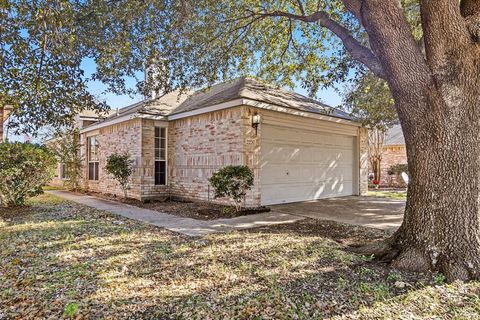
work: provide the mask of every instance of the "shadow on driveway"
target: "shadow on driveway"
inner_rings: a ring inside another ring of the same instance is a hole
[[[387,230],[399,228],[403,219],[403,214],[405,206],[405,201],[386,198],[367,197],[355,196],[325,199],[314,201],[277,205],[271,206],[273,212],[284,213],[316,219],[329,220],[345,223]]]

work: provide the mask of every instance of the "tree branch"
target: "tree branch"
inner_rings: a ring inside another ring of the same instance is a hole
[[[359,21],[363,26],[361,8],[362,5],[361,0],[343,0],[343,2],[347,10],[355,16]]]
[[[297,1],[301,14],[305,16],[305,12],[304,7],[301,1],[302,0],[297,0]]]
[[[345,47],[352,57],[366,66],[378,77],[385,79],[385,73],[379,61],[373,52],[368,48],[359,43],[351,34],[350,31],[337,22],[331,19],[329,15],[321,10],[308,15],[301,15],[280,11],[274,11],[270,12],[257,13],[257,15],[264,17],[285,17],[289,19],[302,21],[309,23],[318,23],[323,27],[328,29],[341,39]]]
[[[420,8],[426,46],[427,48],[427,58],[429,62],[436,61],[443,61],[446,54],[452,50],[462,50],[461,46],[470,43],[470,37],[467,31],[465,19],[462,17],[458,0],[420,0]]]

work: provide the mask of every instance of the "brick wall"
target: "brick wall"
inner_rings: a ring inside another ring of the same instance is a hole
[[[170,122],[168,133],[168,171],[170,191],[172,195],[187,198],[207,200],[213,200],[213,193],[208,180],[215,171],[227,165],[248,165],[258,172],[258,159],[255,153],[255,149],[258,142],[251,131],[247,132],[247,128],[251,128],[251,120],[246,107],[236,107],[176,120]],[[247,205],[258,205],[259,201],[258,191],[254,190],[247,197]],[[217,201],[225,201],[224,198]]]
[[[406,149],[404,145],[400,145],[396,146],[385,146],[383,155],[382,153],[381,170],[381,174],[380,185],[387,187],[405,187],[405,184],[401,176],[397,175],[390,176],[388,173],[389,168],[393,165],[400,164],[406,164],[407,160]]]
[[[165,186],[155,185],[155,127],[167,127],[167,140],[169,135],[168,122],[149,120],[144,119],[142,122],[142,140],[141,167],[140,171],[141,179],[141,195],[142,199],[156,198],[160,197],[161,198],[169,195],[169,191],[168,184],[169,180],[167,175],[167,185]],[[167,158],[168,160],[168,153]]]
[[[117,124],[116,124],[93,131],[82,134],[81,139],[82,148],[81,152],[83,160],[84,168],[83,187],[90,191],[114,194],[118,196],[123,196],[123,192],[118,183],[111,175],[106,172],[105,167],[108,156],[114,153],[121,153],[128,152],[131,157],[134,161],[133,165],[134,169],[130,182],[129,197],[140,199],[142,198],[142,172],[143,170],[141,158],[142,152],[142,119],[135,119]],[[99,181],[88,180],[87,143],[88,136],[96,136],[99,142]]]
[[[55,173],[55,175],[49,183],[50,186],[60,187],[64,187],[64,181],[61,177],[61,164],[59,163],[58,162],[57,167]]]
[[[142,119],[136,119],[102,128],[81,135],[82,153],[84,160],[84,187],[96,192],[113,193],[121,196],[122,192],[117,182],[105,172],[106,159],[110,154],[128,152],[135,161],[129,194],[133,198],[142,199],[161,197],[169,195],[190,199],[209,200],[213,201],[213,191],[208,180],[215,171],[227,165],[247,165],[253,170],[255,178],[252,190],[247,194],[246,201],[247,206],[256,206],[260,204],[261,193],[260,186],[260,142],[262,123],[258,128],[257,133],[251,125],[251,117],[255,111],[253,107],[240,106],[167,122]],[[154,186],[154,139],[155,127],[167,127],[167,186]],[[99,143],[99,181],[88,181],[87,148],[87,136],[97,136]],[[368,163],[366,159],[367,145],[367,129],[359,129],[359,160],[361,165],[359,172],[360,194],[366,194],[368,178]],[[297,117],[292,115],[282,114],[282,118]],[[218,199],[220,203],[227,199]]]
[[[364,128],[359,128],[358,136],[359,164],[360,168],[359,169],[359,195],[367,195],[368,191],[368,175],[369,171],[368,150],[368,129]]]

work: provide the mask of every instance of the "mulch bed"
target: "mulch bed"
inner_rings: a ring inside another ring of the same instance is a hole
[[[183,201],[171,199],[167,199],[163,201],[152,200],[148,201],[142,201],[134,199],[126,199],[107,194],[88,192],[87,194],[110,200],[117,201],[142,208],[183,217],[201,220],[212,220],[226,218],[230,218],[261,213],[270,211],[270,208],[266,207],[246,208],[238,212],[236,212],[234,207],[211,202],[197,201]]]

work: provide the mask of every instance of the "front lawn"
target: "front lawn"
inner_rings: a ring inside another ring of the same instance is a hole
[[[31,208],[15,210],[0,209],[0,313],[0,319],[20,318],[25,319],[58,318],[95,319],[99,318],[116,319],[309,319],[335,317],[347,319],[423,318],[428,319],[437,317],[475,319],[480,313],[480,283],[444,285],[442,275],[419,275],[400,272],[361,256],[344,251],[344,244],[353,241],[378,239],[386,236],[385,232],[322,221],[306,220],[292,224],[224,234],[217,234],[202,238],[188,238],[161,229],[61,200],[49,195],[44,195],[33,200]]]
[[[369,190],[368,192],[368,196],[377,197],[381,197],[393,199],[398,200],[406,200],[407,192],[408,191],[385,190],[380,189],[378,190]]]

